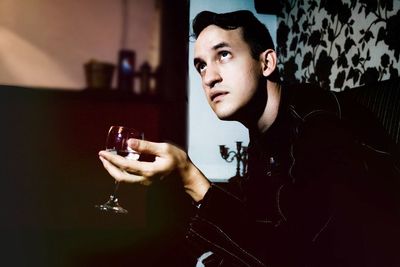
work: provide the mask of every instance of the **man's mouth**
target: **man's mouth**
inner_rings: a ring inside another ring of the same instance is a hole
[[[212,102],[216,102],[221,100],[223,97],[224,96],[228,93],[227,92],[221,91],[216,91],[218,92],[214,92],[210,94],[210,98]]]

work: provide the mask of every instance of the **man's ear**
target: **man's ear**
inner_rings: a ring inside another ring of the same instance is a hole
[[[262,71],[264,76],[267,77],[271,75],[275,70],[277,67],[277,57],[276,52],[272,49],[268,49],[261,53],[260,58],[262,65]]]

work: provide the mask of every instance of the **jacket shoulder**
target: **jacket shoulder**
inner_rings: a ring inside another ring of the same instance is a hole
[[[338,99],[335,92],[329,91],[323,89],[317,85],[309,83],[299,83],[301,84],[285,85],[282,89],[286,91],[287,97],[287,104],[290,111],[297,117],[303,120],[315,115],[323,113],[327,114],[331,114],[340,118],[342,114],[341,113],[341,107]]]

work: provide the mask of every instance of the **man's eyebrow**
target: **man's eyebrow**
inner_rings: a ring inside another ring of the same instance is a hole
[[[225,42],[220,42],[222,43],[219,43],[213,46],[212,49],[217,50],[221,48],[227,47],[231,47],[230,46],[229,44]]]

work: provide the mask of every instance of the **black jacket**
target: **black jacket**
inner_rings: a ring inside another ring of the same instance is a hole
[[[379,128],[371,127],[371,120],[363,121],[360,116],[355,120],[350,115],[356,114],[354,104],[347,104],[347,100],[332,92],[327,92],[312,86],[300,88],[284,87],[278,118],[264,135],[250,134],[248,175],[242,179],[234,178],[226,187],[213,184],[202,201],[188,228],[187,239],[197,248],[214,252],[210,261],[217,266],[398,266],[398,244],[400,233],[397,192],[390,194],[391,189],[399,188],[400,174],[393,164],[388,146]]]

